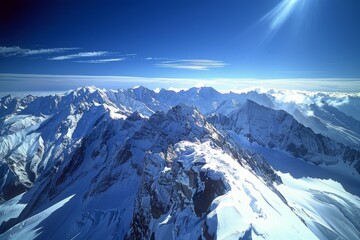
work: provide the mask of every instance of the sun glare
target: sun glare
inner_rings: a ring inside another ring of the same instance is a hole
[[[300,3],[304,1],[305,0],[284,0],[281,2],[274,8],[263,17],[261,18],[260,22],[265,22],[270,25],[269,26],[270,33],[272,33],[278,30],[287,20],[291,15],[300,5]]]

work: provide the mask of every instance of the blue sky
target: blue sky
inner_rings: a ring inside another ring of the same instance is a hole
[[[337,90],[330,87],[337,81],[337,89],[359,91],[360,65],[360,2],[356,0],[229,0],[225,1],[203,0],[159,0],[81,1],[48,1],[4,0],[0,2],[0,86],[3,91],[30,90],[61,90],[89,84],[101,87],[113,87],[117,84],[108,84],[99,77],[92,81],[78,80],[82,76],[111,76],[123,87],[130,87],[138,82],[151,88],[160,87],[190,87],[197,82],[208,84],[223,82],[230,86],[232,82],[238,85],[240,80],[249,81],[240,86],[261,85],[261,80],[282,79],[280,87],[304,84],[303,89],[312,88],[305,83],[322,80],[313,90]],[[167,78],[166,83],[155,80]],[[347,81],[342,89],[341,83]]]

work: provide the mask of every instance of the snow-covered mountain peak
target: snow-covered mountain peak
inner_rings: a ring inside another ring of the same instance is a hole
[[[239,109],[235,110],[228,116],[214,115],[209,117],[209,121],[217,126],[221,126],[231,135],[236,135],[245,137],[251,143],[255,143],[265,147],[279,149],[288,152],[294,156],[318,164],[332,165],[345,162],[353,167],[358,173],[353,174],[360,174],[360,152],[314,132],[309,128],[296,121],[294,117],[285,111],[281,110],[275,110],[261,105],[248,99]]]
[[[16,97],[11,94],[7,94],[9,95],[6,95],[0,98],[0,103],[3,104],[7,104]]]
[[[222,94],[213,88],[211,87],[194,87],[189,89],[188,90],[184,92],[187,92],[189,94],[197,94],[202,97],[207,98],[205,97],[211,98],[216,97]]]
[[[62,95],[52,96],[4,97],[0,99],[0,199],[0,239],[13,237],[36,236],[40,239],[102,239],[260,239],[355,239],[359,234],[359,219],[360,199],[349,193],[341,185],[358,183],[356,170],[360,171],[360,153],[319,134],[297,121],[294,112],[312,111],[318,120],[351,129],[351,136],[355,136],[358,128],[356,120],[346,115],[336,104],[306,105],[299,107],[298,103],[277,101],[272,92],[220,93],[212,88],[195,88],[178,92],[166,90],[153,91],[141,86],[131,89],[107,91],[93,87],[79,88]],[[299,179],[275,170],[279,165],[288,167],[305,177],[310,166],[315,174],[311,177],[322,178],[323,171],[328,171],[326,176],[338,176],[341,169],[349,170],[352,178],[338,178],[340,183],[310,178]],[[308,168],[297,167],[305,164]]]
[[[181,140],[198,140],[202,139],[206,136],[210,136],[219,141],[222,137],[214,127],[206,121],[205,117],[196,109],[182,104],[183,105],[178,105],[170,109],[166,114],[162,112],[157,112],[151,116],[143,128],[136,134],[141,137],[145,132],[147,136],[152,136],[151,139],[158,139],[159,141],[155,144],[160,146],[162,144],[164,145],[173,144]],[[154,138],[153,136],[158,136]]]
[[[84,87],[80,87],[74,90],[73,92],[79,95],[86,94],[94,93],[96,91],[101,90],[99,89],[94,86],[86,86]]]
[[[132,88],[128,90],[134,97],[135,99],[140,100],[151,103],[152,102],[154,101],[154,97],[156,93],[152,90],[149,89],[142,86],[137,86],[139,87]]]
[[[235,112],[230,114],[232,115],[237,114],[238,116],[241,115],[247,114],[251,117],[256,116],[265,120],[273,118],[275,115],[275,119],[280,123],[286,120],[289,121],[295,121],[295,119],[289,114],[286,111],[282,110],[274,110],[249,99],[247,99],[245,103],[238,109],[233,111]]]
[[[203,117],[194,107],[190,107],[184,104],[179,104],[170,109],[167,113],[166,116],[175,120],[180,120],[194,118],[194,119],[199,118],[203,118]]]
[[[154,92],[154,91],[147,88],[141,85],[137,86],[134,87],[129,89],[130,90],[132,90],[134,92]]]
[[[106,91],[95,87],[93,86],[89,86],[85,87],[82,87],[75,90],[69,92],[67,96],[64,97],[71,97],[74,99],[72,100],[81,101],[86,101],[90,102],[94,100],[100,103],[108,103],[110,102],[108,98],[107,97]]]

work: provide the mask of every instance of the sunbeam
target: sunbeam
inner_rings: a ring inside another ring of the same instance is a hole
[[[300,4],[304,0],[284,0],[280,3],[263,17],[260,20],[260,22],[265,22],[269,24],[269,34],[271,34],[275,32],[280,29],[280,28],[286,21],[289,17]]]

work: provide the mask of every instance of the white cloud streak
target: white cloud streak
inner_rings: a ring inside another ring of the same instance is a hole
[[[75,62],[84,63],[101,64],[105,63],[116,62],[124,61],[127,58],[123,57],[121,58],[117,58],[103,59],[89,60],[77,61]]]
[[[74,62],[101,64],[102,63],[116,62],[123,61],[128,58],[134,58],[138,55],[132,53],[119,55],[115,53],[106,51],[90,51],[88,52],[79,52],[77,53],[58,56],[54,55],[47,58],[47,60],[51,60],[58,61],[75,59],[88,58],[95,58],[95,59],[85,60],[79,60]],[[4,46],[0,46],[0,56],[6,57],[17,56],[17,57],[47,55],[64,53],[64,52],[77,50],[80,48],[52,48],[32,49],[28,49],[17,46],[8,47]],[[118,55],[112,58],[100,59],[96,59],[97,57],[109,56],[110,55]]]
[[[81,58],[96,57],[109,55],[109,52],[105,51],[96,51],[92,52],[82,52],[74,54],[60,56],[49,58],[49,60],[65,60]]]
[[[171,59],[160,57],[148,57],[144,58],[144,60],[151,61],[167,60],[169,60]]]
[[[15,46],[10,47],[0,46],[0,55],[3,56],[7,57],[12,56],[23,56],[42,55],[51,54],[64,52],[79,49],[77,48],[55,48],[35,49],[28,49]]]
[[[209,70],[213,68],[221,68],[227,65],[225,62],[212,60],[198,59],[191,59],[187,60],[171,60],[163,61],[155,65],[158,67],[179,69],[198,70]]]

